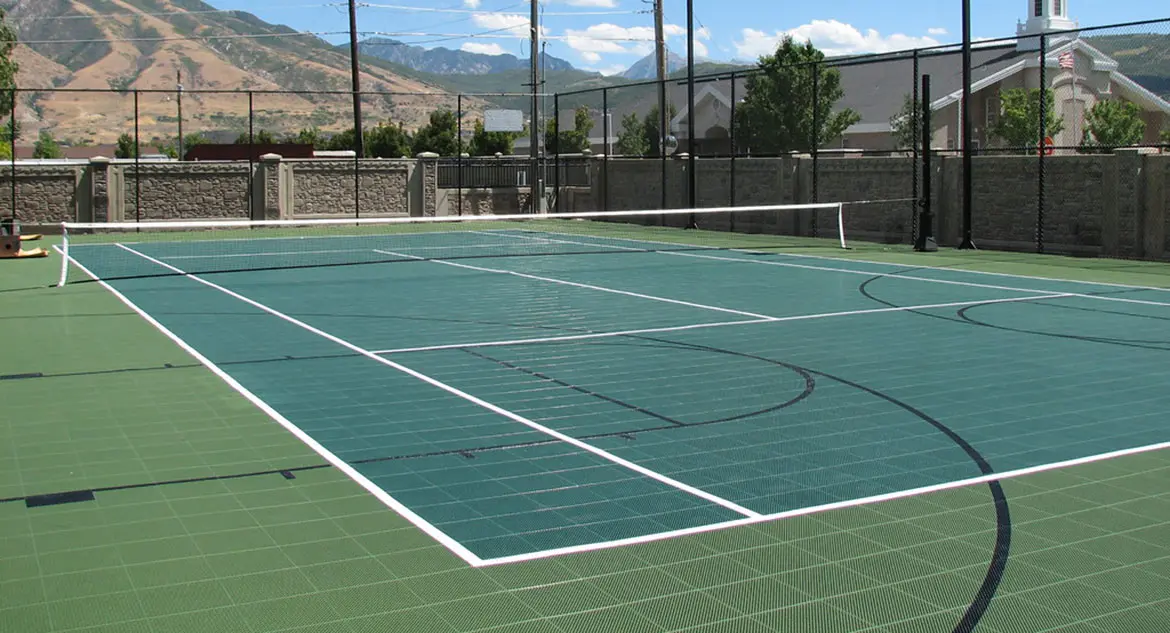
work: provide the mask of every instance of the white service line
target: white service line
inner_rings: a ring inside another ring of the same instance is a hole
[[[1066,293],[1053,293],[1010,298],[971,300],[966,301],[891,307],[779,317],[740,321],[721,322],[667,327],[534,338],[415,347],[373,351],[374,354],[397,354],[488,347],[511,346],[530,344],[562,342],[681,331],[709,328],[822,319],[860,315],[947,308],[991,304],[1033,301],[1074,296]]]
[[[496,566],[644,543],[797,517],[835,510],[867,505],[1004,480],[1154,451],[1170,449],[1170,441],[1068,460],[937,484],[855,499],[801,508],[770,514],[617,540],[579,545],[483,560],[481,566]]]
[[[328,250],[275,251],[271,252],[219,254],[195,255],[180,255],[159,257],[165,261],[181,260],[239,258],[301,255],[316,254],[352,254],[355,249],[333,249]],[[460,251],[466,249],[493,248],[503,248],[516,245],[512,243],[485,244],[430,246],[408,247],[411,251],[428,250],[439,250]],[[120,243],[127,245],[131,243]]]
[[[382,364],[397,370],[458,397],[507,418],[655,480],[748,517],[759,517],[759,513],[707,492],[651,470],[573,437],[550,428],[470,394],[422,373],[383,357],[238,293],[189,273],[123,245],[118,245],[125,250],[266,312],[296,326]]]
[[[582,288],[643,299],[744,316],[756,319],[773,319],[771,316],[704,304],[696,303],[605,287],[528,274],[504,269],[495,269],[442,260],[430,259],[387,250],[371,249],[375,252],[415,260],[450,266],[482,272],[509,275],[551,283]]]
[[[1041,293],[1046,292],[1057,292],[1038,289],[929,278],[903,274],[889,273],[784,262],[769,261],[657,250],[649,252],[666,255],[759,265],[764,265],[886,278],[1017,292]],[[1064,296],[1114,302],[1170,307],[1170,302],[1163,302],[1096,295],[1080,293],[1060,293]],[[640,242],[681,247],[706,248],[702,246],[622,238],[599,237],[598,239],[619,239],[625,241]],[[641,249],[566,240],[559,241],[568,244],[637,251]],[[548,238],[510,234],[503,231],[491,233],[495,235],[508,235],[517,239],[535,241],[548,240]],[[1038,280],[1053,282],[1090,284],[1093,282],[1080,282],[1065,280],[1034,278]],[[747,249],[730,249],[737,252],[761,254],[771,254]],[[1156,288],[1134,287],[1134,289],[1159,290]],[[555,235],[565,235],[577,237],[570,234],[548,233]],[[855,261],[845,259],[833,261]],[[978,271],[958,271],[969,273]],[[890,266],[895,264],[880,264]],[[865,262],[879,264],[878,262]]]
[[[482,565],[482,559],[438,528],[418,515],[326,448],[256,395],[177,335],[171,331],[119,291],[93,273],[77,260],[70,258],[72,263],[156,329],[207,368],[234,390],[291,433],[315,452],[379,500],[473,567]],[[54,249],[65,255],[58,246],[54,245]]]

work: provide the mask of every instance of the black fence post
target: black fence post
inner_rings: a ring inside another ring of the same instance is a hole
[[[734,207],[736,203],[736,172],[737,166],[736,161],[738,152],[737,139],[737,88],[736,83],[737,77],[736,72],[731,72],[731,87],[730,91],[731,97],[729,142],[730,140],[729,206]],[[735,232],[735,213],[730,213],[729,218],[729,232]]]
[[[920,227],[918,210],[920,182],[919,175],[920,142],[931,137],[930,135],[919,133],[924,129],[920,126],[922,119],[920,115],[923,108],[929,107],[929,104],[923,104],[919,86],[920,78],[920,64],[919,49],[914,49],[913,54],[912,68],[913,76],[912,86],[913,92],[911,114],[911,125],[914,132],[911,136],[912,164],[912,197],[914,201],[912,205],[911,234],[912,241],[917,244]]]
[[[561,187],[560,176],[561,166],[559,145],[557,145],[553,156],[554,168],[554,213],[558,215],[561,211]],[[553,94],[553,102],[554,130],[559,142],[559,93]]]
[[[931,120],[932,115],[930,100],[931,76],[928,74],[921,77],[921,107],[922,125],[920,131],[922,147],[922,198],[917,201],[920,208],[919,232],[915,244],[915,250],[922,252],[936,252],[938,249],[933,230],[933,217],[931,201],[931,161],[932,154],[931,143],[933,134]]]
[[[134,135],[135,183],[135,222],[141,222],[141,166],[140,157],[141,151],[139,114],[140,94],[138,88],[133,91],[134,101]]]
[[[249,149],[248,154],[249,176],[248,201],[248,217],[251,221],[255,216],[254,186],[252,182],[255,176],[254,169],[255,138],[254,133],[255,116],[254,105],[254,95],[253,91],[248,91],[249,129]]]
[[[19,218],[17,207],[17,171],[16,167],[17,139],[18,135],[16,113],[16,106],[18,95],[18,89],[12,88],[11,94],[9,132],[10,138],[10,186],[12,231],[16,231],[15,225]]]
[[[1038,159],[1037,206],[1036,228],[1035,232],[1036,248],[1039,253],[1044,253],[1045,177],[1045,157],[1047,149],[1047,91],[1048,87],[1047,78],[1047,38],[1045,34],[1040,34],[1039,71],[1040,76],[1039,113],[1039,130],[1037,147]]]
[[[962,236],[959,248],[966,250],[976,249],[972,234],[973,184],[972,125],[970,113],[972,78],[972,70],[971,51],[972,47],[971,30],[971,0],[962,0],[962,21],[963,27],[962,63],[961,134],[962,142],[961,153],[963,165],[963,219]]]
[[[610,186],[609,185],[609,153],[607,148],[602,158],[603,178],[602,205],[603,210],[608,212],[610,210],[609,195]],[[605,130],[606,138],[604,142],[608,144],[608,124],[605,123],[606,119],[605,115],[608,111],[608,88],[602,88],[603,127]]]
[[[811,103],[812,107],[812,126],[810,139],[812,162],[812,182],[811,201],[815,203],[819,202],[819,155],[818,148],[820,140],[820,117],[818,96],[819,92],[819,64],[815,63],[811,65],[812,83]],[[813,209],[811,229],[813,238],[819,237],[818,220],[818,212]]]
[[[456,176],[457,190],[457,216],[461,216],[463,208],[463,172],[464,168],[463,157],[463,107],[462,100],[463,96],[460,92],[457,96],[457,158],[456,162],[457,172]]]

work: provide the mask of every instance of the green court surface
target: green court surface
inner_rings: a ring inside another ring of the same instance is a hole
[[[0,625],[2,633],[57,632],[494,631],[1165,632],[1170,616],[1170,265],[987,252],[920,253],[859,243],[847,252],[830,243],[604,223],[541,221],[513,225],[492,222],[350,235],[124,235],[71,241],[72,283],[53,289],[62,256],[0,264]]]

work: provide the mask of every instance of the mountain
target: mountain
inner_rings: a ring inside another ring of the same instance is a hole
[[[657,59],[656,54],[652,53],[634,64],[624,72],[620,74],[620,77],[633,81],[652,80],[657,78]],[[675,54],[667,49],[667,76],[681,69],[686,70],[687,60]]]
[[[440,47],[431,49],[407,44],[397,40],[381,38],[370,38],[358,43],[361,54],[376,57],[418,71],[441,75],[463,74],[470,75],[480,75],[530,69],[530,59],[520,58],[510,54],[490,55]],[[553,72],[574,70],[572,63],[544,53],[541,60],[545,72]]]
[[[242,91],[254,91],[254,128],[281,134],[316,125],[327,133],[352,127],[352,98],[344,93],[350,86],[350,58],[325,40],[269,23],[243,11],[220,11],[199,0],[0,0],[22,44],[14,52],[20,63],[18,113],[25,145],[41,130],[51,131],[59,140],[73,144],[113,142],[121,133],[134,133],[134,90],[139,91],[139,133],[144,140],[176,137],[179,119],[175,90],[180,72],[185,92],[182,101],[183,132],[231,139],[249,129],[249,99]],[[397,93],[393,95],[366,95],[363,100],[363,123],[369,126],[390,119],[412,130],[422,125],[437,106],[455,106],[455,96],[432,96],[444,91],[437,85],[403,74],[397,66],[376,58],[362,57],[362,90]],[[485,105],[480,99],[466,98],[463,107],[474,114]],[[265,91],[303,91],[300,95]],[[222,94],[191,92],[217,90]],[[75,92],[53,92],[56,87]]]
[[[1150,33],[1141,34],[1112,35],[1085,37],[1087,42],[1118,61],[1120,71],[1146,88],[1166,99],[1170,99],[1170,35]]]

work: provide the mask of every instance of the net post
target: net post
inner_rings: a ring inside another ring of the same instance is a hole
[[[963,25],[962,64],[961,130],[962,142],[961,154],[963,165],[963,219],[962,236],[959,248],[963,250],[972,250],[976,248],[972,238],[973,180],[972,166],[973,158],[971,150],[972,136],[972,125],[970,109],[972,82],[972,71],[971,4],[970,0],[962,0],[962,21]]]
[[[59,288],[64,286],[67,280],[69,259],[69,239],[67,223],[62,222],[60,226],[62,231],[61,262],[60,274],[58,282],[55,286]]]
[[[844,215],[843,211],[844,207],[844,202],[836,202],[838,231],[841,249],[849,250],[847,243],[845,231]]]
[[[931,77],[928,73],[921,76],[921,102],[922,122],[920,131],[922,147],[922,197],[917,201],[920,208],[919,231],[915,244],[915,250],[921,252],[937,252],[938,249],[933,230],[933,216],[931,204],[931,173],[932,153],[931,144],[932,138]]]

